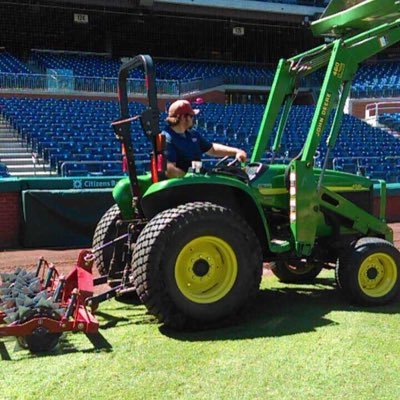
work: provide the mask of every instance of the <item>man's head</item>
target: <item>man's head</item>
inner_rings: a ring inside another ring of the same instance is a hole
[[[193,126],[194,120],[194,116],[198,114],[200,110],[192,108],[190,102],[186,100],[177,100],[171,104],[168,110],[168,115],[166,120],[170,126],[174,127],[178,126],[184,130],[189,129]]]

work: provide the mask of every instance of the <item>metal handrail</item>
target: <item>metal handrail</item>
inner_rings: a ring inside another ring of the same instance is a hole
[[[53,92],[63,92],[68,91],[90,93],[117,93],[117,88],[118,78],[110,77],[69,76],[49,74],[0,73],[0,91],[7,91],[11,90],[18,91],[41,90],[50,90]],[[158,79],[156,82],[159,94],[179,95],[179,81]],[[146,94],[145,79],[129,78],[127,86],[128,88],[128,93],[142,94]]]
[[[78,164],[83,166],[88,165],[97,165],[101,166],[102,165],[109,164],[122,165],[122,161],[74,161],[70,160],[72,161],[64,161],[61,165],[60,170],[62,178],[63,177],[67,176],[66,173],[66,169],[68,165],[71,165]],[[121,169],[121,175],[123,174],[122,167]],[[145,163],[140,161],[137,163]]]

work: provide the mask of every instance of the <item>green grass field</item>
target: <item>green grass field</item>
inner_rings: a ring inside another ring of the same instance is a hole
[[[84,334],[67,334],[53,353],[41,356],[32,356],[25,350],[14,352],[14,341],[7,339],[6,344],[12,361],[2,361],[0,371],[0,399],[66,399],[290,399],[400,399],[400,302],[382,308],[362,309],[349,306],[334,287],[333,272],[325,272],[315,285],[282,285],[273,277],[264,279],[262,289],[251,310],[232,326],[214,330],[192,333],[177,333],[166,330],[147,315],[143,306],[133,306],[113,301],[103,303],[97,313],[103,335],[112,346],[111,351],[95,350]]]

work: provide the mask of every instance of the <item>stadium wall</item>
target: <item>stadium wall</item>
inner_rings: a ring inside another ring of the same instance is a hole
[[[67,247],[90,247],[93,233],[98,221],[105,212],[114,202],[112,195],[112,189],[121,177],[80,177],[78,178],[48,178],[4,179],[0,185],[0,249],[20,248]],[[387,222],[400,222],[400,184],[388,185]],[[380,200],[378,187],[374,194],[374,213],[378,216]]]

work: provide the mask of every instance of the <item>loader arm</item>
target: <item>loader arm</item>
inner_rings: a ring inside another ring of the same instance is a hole
[[[315,154],[327,125],[330,114],[336,107],[335,118],[327,140],[328,152],[335,146],[342,118],[344,106],[350,90],[353,78],[361,62],[400,41],[400,3],[395,0],[370,0],[346,3],[340,0],[332,0],[322,18],[312,24],[312,29],[315,35],[326,35],[338,37],[332,43],[318,47],[287,60],[280,60],[251,158],[251,162],[259,162],[266,150],[281,108],[283,107],[272,151],[274,155],[279,149],[282,136],[297,89],[298,80],[326,66],[326,72],[309,131],[301,154],[290,164],[290,215],[291,229],[294,237],[296,250],[299,255],[309,255],[315,242],[318,217],[322,207],[321,198],[323,191],[323,178],[328,158],[326,157],[324,167],[318,183],[315,178],[313,166]],[[374,234],[390,239],[391,234],[381,222],[385,219],[381,214],[380,219],[373,217],[374,221],[369,224]],[[339,201],[336,210],[339,215],[348,214],[346,210],[349,204]],[[354,229],[365,235],[365,229],[359,224],[353,223]]]

